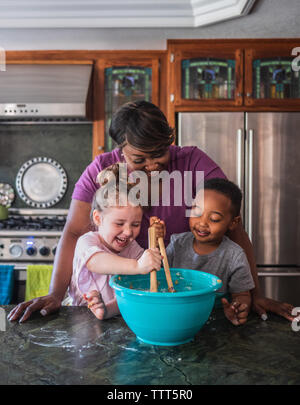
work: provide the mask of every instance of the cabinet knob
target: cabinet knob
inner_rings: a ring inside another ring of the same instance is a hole
[[[247,92],[247,97],[251,97],[252,95],[252,93]]]

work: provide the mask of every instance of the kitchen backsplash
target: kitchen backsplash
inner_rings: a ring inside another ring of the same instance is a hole
[[[16,189],[16,177],[19,170],[24,163],[35,157],[44,157],[51,158],[58,162],[66,171],[68,180],[68,188],[63,198],[52,208],[68,208],[71,200],[72,191],[77,180],[85,168],[92,160],[92,123],[79,123],[50,124],[34,123],[35,124],[20,123],[14,124],[0,123],[0,183],[8,183],[12,185],[15,191],[16,196],[12,208],[30,208],[19,196]]]

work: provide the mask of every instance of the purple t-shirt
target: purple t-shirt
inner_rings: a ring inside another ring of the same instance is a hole
[[[174,188],[174,181],[170,181],[170,206],[161,205],[152,207],[144,211],[141,227],[141,231],[136,240],[144,249],[148,248],[148,237],[149,217],[156,216],[164,221],[166,225],[165,245],[168,246],[171,234],[189,231],[189,219],[186,215],[187,210],[190,207],[185,204],[184,189],[182,185],[182,204],[177,207],[178,202],[174,201],[174,197],[178,190]],[[170,158],[167,169],[169,173],[176,171],[180,172],[183,180],[185,172],[192,172],[192,182],[193,198],[195,197],[196,187],[196,171],[204,171],[204,179],[214,178],[218,177],[222,178],[226,178],[225,174],[213,160],[208,157],[205,153],[195,146],[188,146],[182,147],[171,145],[169,148],[170,154]],[[72,198],[86,202],[91,203],[95,192],[100,187],[96,180],[97,176],[100,171],[113,164],[122,161],[121,151],[117,148],[112,151],[97,156],[92,163],[88,166],[79,179],[75,186]]]

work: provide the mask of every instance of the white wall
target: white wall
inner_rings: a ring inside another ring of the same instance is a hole
[[[300,45],[300,0],[257,0],[256,4],[249,15],[221,23],[199,28],[145,29],[117,29],[113,28],[93,29],[6,29],[0,29],[0,46],[7,50],[78,49],[97,49],[101,50],[110,49],[166,49],[166,39],[195,38],[272,38],[299,37],[299,47]]]

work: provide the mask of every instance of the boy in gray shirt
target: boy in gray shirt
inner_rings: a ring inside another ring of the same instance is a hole
[[[241,220],[240,213],[242,194],[239,188],[233,183],[224,179],[216,178],[205,181],[204,186],[204,208],[201,208],[199,194],[196,196],[189,221],[191,232],[172,235],[166,251],[170,267],[200,270],[217,276],[222,280],[223,286],[219,291],[225,294],[229,292],[233,299],[230,305],[225,297],[222,300],[225,316],[235,325],[246,323],[251,303],[250,291],[254,286],[249,264],[242,248],[224,234],[229,230],[233,230]]]

